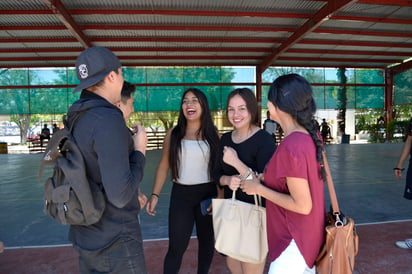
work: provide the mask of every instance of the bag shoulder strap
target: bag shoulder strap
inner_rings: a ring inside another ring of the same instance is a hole
[[[340,214],[340,211],[338,202],[335,190],[333,181],[330,170],[325,151],[323,149],[322,153],[324,169],[326,174],[326,180],[329,194],[332,207],[334,216],[335,215],[338,214]]]
[[[42,180],[42,176],[44,168],[44,165],[49,165],[54,164],[57,158],[61,156],[59,149],[62,140],[67,138],[67,130],[71,136],[73,129],[74,125],[79,118],[85,113],[86,113],[88,109],[86,109],[75,113],[70,120],[70,124],[68,118],[64,119],[63,123],[65,128],[56,132],[51,139],[48,144],[45,151],[40,164],[39,168],[38,181],[41,182]],[[74,136],[71,137],[74,139]]]
[[[88,109],[86,109],[75,113],[70,119],[70,122],[68,117],[63,122],[66,128],[68,128],[69,132],[72,133],[74,126],[77,121],[82,115],[86,113]]]

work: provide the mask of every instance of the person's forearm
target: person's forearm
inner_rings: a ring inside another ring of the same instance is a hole
[[[398,161],[396,165],[396,168],[402,168],[405,160],[408,158],[411,148],[412,140],[412,136],[408,136],[404,144],[402,149],[401,154]]]
[[[259,195],[283,208],[287,209],[287,210],[302,214],[309,214],[309,213],[311,209],[311,205],[309,206],[294,200],[290,194],[286,194],[278,192],[269,188],[264,185],[260,184],[258,187],[258,191],[257,192]]]
[[[238,171],[240,176],[245,179],[248,175],[249,171],[249,167],[246,165],[240,160],[238,160],[233,167]]]
[[[168,170],[163,170],[159,167],[156,173],[154,182],[152,190],[152,194],[160,195],[162,189],[166,180]]]

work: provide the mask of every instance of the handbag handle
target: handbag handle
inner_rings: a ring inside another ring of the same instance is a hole
[[[337,218],[337,222],[342,222],[340,219],[339,214],[340,216],[340,211],[338,202],[335,190],[333,181],[330,170],[325,151],[324,150],[322,151],[323,163],[326,176],[326,180],[329,194],[332,207],[333,213]]]
[[[262,196],[254,194],[253,197],[254,195],[254,199],[256,207],[257,209],[260,206],[262,206],[262,202],[261,197]],[[236,199],[236,191],[232,191],[232,201],[235,201]]]

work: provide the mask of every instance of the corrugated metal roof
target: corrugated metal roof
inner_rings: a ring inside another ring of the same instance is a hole
[[[109,47],[118,55],[124,65],[229,65],[258,66],[263,70],[270,66],[299,66],[362,67],[385,68],[412,58],[412,2],[407,0],[351,0],[275,0],[227,0],[223,1],[209,0],[87,0],[27,0],[23,1],[0,1],[0,67],[73,66],[77,55],[86,47],[95,45]],[[412,68],[410,61],[403,68]]]

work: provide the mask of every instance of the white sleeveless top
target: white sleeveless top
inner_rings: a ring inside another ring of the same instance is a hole
[[[180,162],[178,183],[185,185],[193,185],[205,183],[212,181],[209,176],[208,167],[209,160],[210,150],[209,146],[207,142],[203,140],[192,140],[182,139],[181,155]]]

